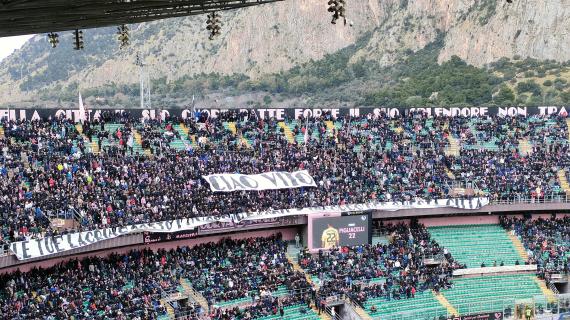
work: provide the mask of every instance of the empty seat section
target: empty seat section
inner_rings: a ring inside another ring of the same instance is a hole
[[[368,299],[364,304],[364,309],[369,313],[372,318],[379,318],[383,320],[397,319],[400,320],[415,320],[439,318],[441,315],[446,316],[448,311],[437,301],[432,292],[428,290],[423,292],[418,292],[414,298],[408,299],[405,298],[398,300],[393,299],[389,301],[383,297]],[[370,311],[373,306],[377,309],[375,312]]]
[[[502,262],[506,265],[514,265],[517,260],[522,264],[524,262],[517,252],[512,242],[507,235],[504,229],[497,225],[462,225],[460,226],[430,227],[429,231],[434,239],[441,245],[447,248],[455,259],[461,263],[466,264],[468,268],[478,268],[483,263],[488,267],[492,266],[496,260],[498,266]]]
[[[535,275],[505,275],[503,276],[491,276],[471,278],[464,278],[454,279],[454,284],[453,288],[443,292],[448,301],[462,314],[466,314],[501,311],[509,306],[512,310],[516,300],[529,299],[536,296],[543,297],[543,293],[535,280]]]

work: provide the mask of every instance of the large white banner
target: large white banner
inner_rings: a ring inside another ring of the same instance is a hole
[[[316,183],[310,174],[305,170],[291,172],[269,172],[261,174],[252,175],[236,174],[213,174],[202,177],[209,183],[211,191],[216,192],[227,192],[245,190],[249,191],[293,188],[308,187],[316,187]]]
[[[419,199],[401,202],[372,202],[364,204],[313,207],[300,209],[289,209],[244,213],[215,217],[205,217],[189,218],[119,227],[73,233],[64,235],[11,243],[10,249],[19,260],[24,260],[43,257],[83,247],[102,241],[133,233],[150,232],[165,233],[191,230],[203,225],[219,222],[230,222],[239,223],[240,221],[266,219],[326,212],[331,213],[337,213],[376,210],[387,211],[395,211],[405,209],[426,209],[450,207],[465,209],[478,209],[489,204],[489,198],[475,198],[471,199],[443,199],[425,200]]]

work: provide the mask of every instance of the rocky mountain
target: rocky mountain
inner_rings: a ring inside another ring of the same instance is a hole
[[[271,75],[294,73],[297,67],[316,61],[326,66],[328,59],[341,57],[348,60],[345,67],[365,63],[369,71],[372,65],[382,69],[402,62],[410,55],[438,41],[437,61],[441,64],[455,56],[477,67],[486,67],[502,58],[530,58],[562,62],[570,59],[570,50],[565,50],[570,24],[570,0],[515,0],[512,5],[500,0],[348,0],[347,13],[352,25],[331,25],[326,0],[287,0],[282,2],[222,13],[223,33],[219,38],[209,42],[205,29],[205,16],[199,16],[159,21],[132,26],[130,48],[119,50],[114,28],[85,30],[85,50],[79,52],[72,49],[70,32],[60,34],[60,45],[54,49],[49,46],[44,35],[35,36],[19,50],[0,63],[0,104],[28,101],[37,104],[74,100],[77,89],[91,91],[86,96],[101,97],[136,96],[139,71],[135,63],[137,54],[143,58],[152,79],[167,94],[177,91],[182,94],[195,81],[209,81],[208,77],[196,76],[207,74],[233,75],[247,79],[249,84],[233,88],[231,95],[253,93],[248,99],[258,99],[266,95],[254,94],[265,87],[256,84]],[[395,79],[375,79],[375,85],[381,86]],[[318,77],[327,78],[327,72],[321,72]],[[224,92],[218,92],[216,97],[225,97]],[[38,96],[47,101],[38,102]],[[230,87],[235,83],[226,81]]]

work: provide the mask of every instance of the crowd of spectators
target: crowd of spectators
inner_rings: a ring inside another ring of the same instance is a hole
[[[321,284],[319,294],[323,296],[342,295],[348,295],[356,302],[361,304],[370,298],[383,297],[388,300],[397,299],[413,298],[418,291],[432,290],[438,291],[452,286],[451,279],[453,270],[465,267],[453,259],[450,253],[429,237],[429,233],[426,228],[413,219],[409,225],[403,223],[383,225],[380,229],[388,234],[388,242],[369,245],[336,248],[329,251],[319,251],[318,255],[312,255],[306,251],[300,254],[300,265],[310,274],[318,278]],[[428,257],[440,262],[429,266],[425,262]]]
[[[5,319],[118,319],[156,319],[165,313],[165,309],[160,303],[161,291],[175,288],[177,284],[176,270],[172,263],[167,263],[164,258],[167,253],[144,250],[122,255],[113,254],[106,258],[95,257],[68,261],[47,269],[36,269],[25,273],[17,272],[1,276],[0,311],[0,318]]]
[[[190,254],[196,258],[189,262],[191,268],[184,274],[186,278],[192,279],[193,287],[207,299],[210,305],[214,305],[218,302],[250,297],[252,302],[277,290],[279,286],[285,286],[288,291],[302,292],[311,289],[302,272],[294,271],[291,263],[287,260],[286,253],[287,243],[278,238],[251,238],[243,240],[232,240],[228,239],[221,243],[200,245],[192,248]]]
[[[570,262],[568,258],[570,257],[570,217],[566,216],[562,217],[557,217],[553,214],[549,220],[541,217],[533,219],[531,215],[527,214],[520,218],[513,216],[500,216],[500,222],[504,229],[510,230],[521,239],[528,257],[527,264],[536,264],[538,269],[537,274],[542,278],[549,282],[552,274],[567,274],[570,268]]]
[[[78,218],[80,230],[197,216],[214,216],[224,214],[265,210],[367,202],[373,200],[402,200],[469,196],[456,192],[454,186],[468,186],[493,199],[527,197],[537,198],[563,194],[555,172],[569,164],[568,141],[560,139],[567,128],[562,118],[533,119],[491,117],[477,120],[476,130],[470,127],[470,118],[428,117],[420,113],[392,119],[382,115],[337,119],[335,128],[331,130],[326,122],[334,119],[326,114],[318,118],[287,120],[293,134],[304,137],[301,143],[287,141],[285,131],[275,119],[260,119],[246,113],[223,113],[219,118],[210,119],[204,114],[188,119],[145,120],[133,119],[126,113],[104,113],[101,119],[83,123],[81,135],[70,120],[60,119],[3,122],[4,136],[0,138],[1,238],[3,242],[53,235],[63,231],[51,226],[50,219],[71,213]],[[212,193],[202,176],[215,173],[234,172],[254,174],[270,171],[295,171],[300,169],[309,170],[318,187],[259,191]],[[497,148],[462,148],[458,154],[446,152],[450,136],[455,136],[465,144],[488,139],[489,134],[496,137]],[[518,139],[541,142],[547,132],[552,139],[547,142],[534,145],[534,152],[524,156],[518,149]],[[141,136],[143,146],[151,155],[133,153],[135,129]],[[184,140],[184,150],[171,147],[172,140]],[[96,136],[101,153],[93,154],[91,146]],[[223,125],[228,121],[235,122],[237,135]],[[110,133],[107,125],[112,123],[122,125]],[[174,128],[183,123],[189,135]]]
[[[298,306],[300,314],[308,314],[310,307],[310,298],[302,294],[294,293],[287,296],[281,297],[263,296],[253,304],[242,307],[236,306],[232,308],[216,308],[210,316],[211,319],[218,320],[246,319],[253,319],[273,316],[278,315],[283,319],[285,315],[285,308],[289,306]]]
[[[302,273],[294,270],[285,255],[287,244],[278,235],[267,238],[251,238],[239,240],[224,239],[217,243],[206,243],[191,247],[182,247],[168,251],[164,250],[153,251],[149,249],[131,251],[127,254],[112,254],[105,258],[94,257],[67,261],[47,269],[35,269],[26,273],[16,272],[0,276],[0,319],[155,319],[166,314],[165,305],[160,303],[161,299],[169,296],[181,286],[181,279],[186,279],[196,291],[201,293],[208,301],[208,311],[193,303],[183,307],[176,305],[176,312],[192,320],[206,315],[214,319],[235,319],[238,314],[240,319],[252,319],[281,312],[283,307],[298,304],[305,305],[311,291],[310,285]],[[251,296],[251,303],[244,308],[222,308],[217,305],[221,302],[238,299]],[[271,295],[280,286],[286,286],[285,296],[277,298]]]

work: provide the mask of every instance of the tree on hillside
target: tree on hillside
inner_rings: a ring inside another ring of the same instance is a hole
[[[521,94],[524,93],[530,93],[535,96],[540,96],[542,92],[540,85],[539,85],[533,80],[529,80],[525,82],[519,82],[517,85],[516,90],[517,88],[517,93]]]
[[[512,89],[505,85],[502,85],[499,91],[495,97],[493,99],[496,104],[501,105],[507,105],[512,104],[515,100],[515,95]]]

